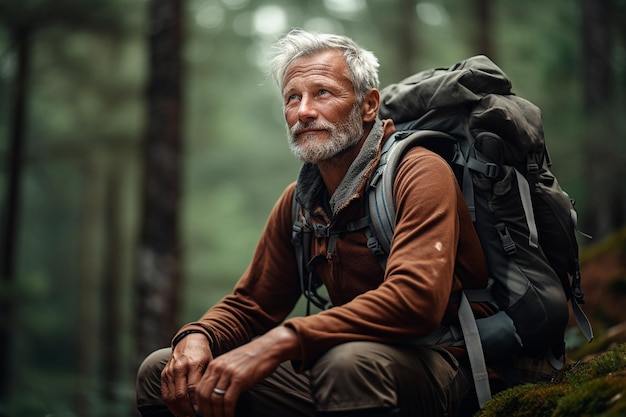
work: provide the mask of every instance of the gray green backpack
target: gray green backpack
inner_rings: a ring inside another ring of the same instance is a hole
[[[485,364],[509,360],[514,355],[548,358],[556,369],[563,365],[556,359],[564,353],[564,333],[569,319],[568,300],[583,335],[590,341],[593,336],[591,326],[580,306],[584,303],[579,265],[575,208],[573,202],[561,188],[550,170],[550,161],[545,145],[540,111],[536,106],[512,93],[510,81],[499,67],[484,56],[475,56],[448,68],[423,71],[381,90],[381,118],[393,119],[398,132],[386,141],[379,164],[368,185],[368,214],[347,227],[351,230],[362,229],[368,238],[368,246],[384,267],[393,236],[395,213],[392,188],[397,166],[409,148],[421,145],[441,155],[452,167],[467,203],[486,257],[491,280],[487,290],[463,290],[451,296],[451,302],[459,302],[460,329],[446,328],[416,342],[424,344],[466,344],[480,407],[491,397]],[[294,242],[299,260],[302,291],[309,301],[323,309],[330,305],[317,291],[320,284],[307,266],[312,231],[302,224],[298,215],[299,207],[294,203]],[[492,302],[500,311],[492,317],[475,320],[469,304],[478,301]],[[329,239],[348,230],[324,230]]]

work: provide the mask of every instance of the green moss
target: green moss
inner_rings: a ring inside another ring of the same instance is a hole
[[[568,384],[574,387],[578,387],[587,383],[592,379],[607,375],[613,372],[618,372],[626,369],[626,344],[622,344],[612,349],[588,362],[584,363],[579,366],[575,366],[565,373]]]
[[[615,416],[620,415],[614,413],[615,409],[626,400],[626,375],[618,376],[606,376],[590,381],[568,395],[564,396],[558,403],[556,408],[552,416],[557,417],[587,416],[596,416],[600,415]]]
[[[476,415],[476,417],[499,417],[503,416],[514,417],[550,417],[558,402],[563,396],[569,393],[569,388],[564,384],[526,384],[506,390],[496,395],[492,400],[488,402],[483,410]]]
[[[525,384],[506,390],[496,395],[475,417],[568,417],[599,416],[610,417],[626,415],[626,344],[622,344],[599,356],[587,362],[574,364],[551,383]]]

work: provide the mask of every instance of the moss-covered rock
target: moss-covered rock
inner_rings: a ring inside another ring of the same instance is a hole
[[[626,415],[626,373],[622,373],[617,375],[609,375],[595,379],[583,384],[578,389],[573,390],[558,401],[552,416],[557,417],[588,416],[622,416]]]
[[[607,417],[626,416],[626,342],[586,362],[579,362],[571,366],[551,383],[528,384],[512,388],[496,395],[475,417],[562,417],[603,416]]]
[[[477,416],[484,417],[499,417],[503,416],[512,417],[547,417],[552,416],[558,402],[563,396],[569,393],[569,387],[564,384],[525,384],[502,392],[494,397]]]

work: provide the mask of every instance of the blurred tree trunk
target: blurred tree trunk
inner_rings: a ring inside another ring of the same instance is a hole
[[[583,109],[589,120],[586,136],[585,166],[588,193],[587,198],[589,203],[583,219],[583,229],[591,234],[597,239],[604,237],[626,222],[626,205],[621,189],[623,189],[622,179],[626,162],[623,152],[619,151],[618,126],[621,121],[614,118],[618,112],[608,111],[617,104],[613,72],[611,65],[612,57],[613,35],[612,16],[613,12],[611,0],[581,0],[582,32],[583,94]]]
[[[81,233],[80,239],[79,276],[78,324],[77,335],[76,362],[77,387],[76,391],[76,411],[78,416],[87,417],[94,414],[95,398],[93,394],[98,391],[96,386],[101,344],[98,337],[100,325],[100,295],[101,285],[103,228],[102,223],[105,199],[104,194],[104,168],[96,153],[92,153],[86,160],[83,167],[82,186]]]
[[[107,233],[104,260],[103,276],[102,343],[103,398],[106,404],[113,404],[117,399],[115,387],[121,380],[121,370],[124,365],[122,360],[121,341],[122,326],[124,322],[122,301],[124,284],[124,263],[122,258],[124,235],[123,230],[125,226],[122,218],[123,180],[124,170],[119,169],[120,163],[113,164],[109,163],[107,169],[107,180],[105,192],[104,226]]]
[[[400,30],[398,33],[398,47],[397,49],[400,53],[397,67],[398,75],[397,79],[399,80],[404,78],[415,72],[414,67],[414,61],[417,55],[417,34],[416,27],[418,23],[416,16],[416,12],[417,0],[403,0],[401,6],[401,21]]]
[[[492,40],[493,36],[492,29],[492,11],[493,9],[491,0],[476,0],[473,2],[475,17],[476,17],[475,22],[477,22],[475,31],[476,35],[475,44],[476,53],[485,55],[495,61],[496,59]]]
[[[181,63],[183,6],[183,0],[154,0],[149,3],[149,48],[148,115],[146,133],[143,145],[144,168],[143,201],[136,282],[137,310],[137,352],[140,358],[156,348],[167,345],[178,326],[179,301],[182,277],[179,238],[179,222],[181,174],[181,147],[182,67]]]
[[[612,45],[610,0],[581,0],[582,30],[583,66],[584,110],[591,114],[603,112],[604,107],[611,95],[613,80],[610,62],[611,58]]]
[[[3,225],[2,248],[0,252],[0,335],[0,373],[0,400],[8,398],[13,374],[12,330],[15,316],[15,306],[13,292],[16,280],[16,260],[17,256],[21,177],[23,158],[23,151],[25,147],[25,134],[28,88],[27,80],[30,69],[31,39],[31,32],[28,28],[18,27],[11,31],[11,43],[16,46],[16,66],[15,83],[13,93],[13,112],[11,117],[9,143],[6,162],[7,174],[6,198],[3,216]]]

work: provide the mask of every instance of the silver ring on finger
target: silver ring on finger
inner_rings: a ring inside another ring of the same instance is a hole
[[[224,396],[226,393],[226,391],[218,388],[214,388],[213,391],[213,393],[220,396]]]

